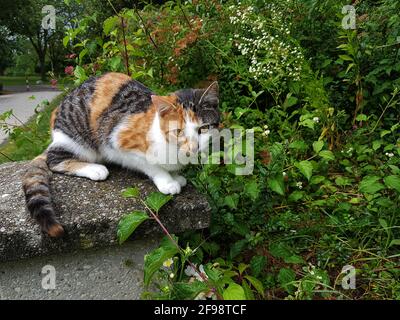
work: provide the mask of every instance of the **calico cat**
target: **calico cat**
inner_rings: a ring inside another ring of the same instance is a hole
[[[114,163],[143,173],[152,179],[159,191],[165,194],[178,194],[186,184],[186,179],[176,173],[183,167],[179,161],[168,161],[169,156],[183,154],[189,156],[208,146],[211,128],[217,128],[219,123],[218,98],[218,85],[216,81],[206,89],[183,89],[165,96],[158,96],[142,84],[126,75],[118,73],[108,73],[99,77],[92,77],[71,92],[53,112],[51,118],[52,142],[44,153],[33,160],[24,177],[23,184],[27,207],[31,215],[40,224],[42,231],[53,237],[59,237],[65,232],[57,219],[52,204],[49,183],[51,172],[83,177],[93,180],[105,180],[109,173],[104,163]]]

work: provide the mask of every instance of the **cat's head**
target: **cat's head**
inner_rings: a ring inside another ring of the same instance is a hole
[[[185,89],[177,91],[168,96],[152,96],[153,104],[157,107],[160,118],[160,128],[164,133],[165,137],[168,142],[177,144],[180,152],[194,154],[207,148],[210,138],[212,138],[213,129],[218,129],[220,118],[218,107],[219,102],[218,83],[214,82],[207,89]]]

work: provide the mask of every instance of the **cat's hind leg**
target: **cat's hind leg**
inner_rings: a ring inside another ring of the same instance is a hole
[[[91,180],[98,181],[105,180],[109,174],[108,170],[105,166],[100,164],[87,162],[79,159],[71,152],[59,147],[58,147],[48,149],[47,158],[47,163],[51,171],[65,174],[74,176],[83,177],[87,178]]]

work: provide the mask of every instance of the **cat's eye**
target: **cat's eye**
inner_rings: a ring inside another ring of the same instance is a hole
[[[174,130],[172,130],[172,132],[173,134],[178,137],[182,136],[184,132],[183,129],[178,128]]]

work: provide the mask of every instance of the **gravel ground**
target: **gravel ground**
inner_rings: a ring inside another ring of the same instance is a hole
[[[143,271],[143,256],[157,246],[159,240],[154,238],[130,241],[121,246],[117,246],[94,250],[85,250],[63,255],[57,255],[12,262],[0,263],[0,300],[16,299],[21,300],[30,299],[49,300],[89,300],[94,299],[98,300],[107,299],[139,299],[142,289]],[[43,279],[49,275],[48,270],[42,275],[42,268],[47,265],[54,266],[56,272],[55,283],[55,289],[43,289],[42,284]]]

